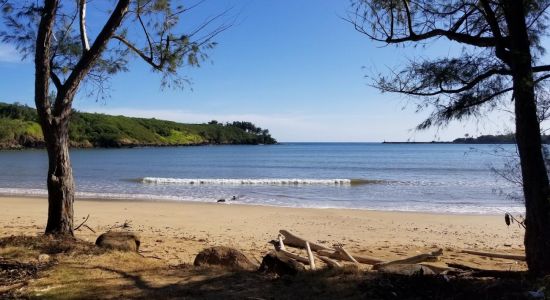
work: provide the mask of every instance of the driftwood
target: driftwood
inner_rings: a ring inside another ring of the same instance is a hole
[[[280,235],[278,236],[279,244],[279,248],[282,250],[286,250],[286,248],[283,242],[282,235]]]
[[[310,246],[309,242],[306,241],[305,243],[308,256],[309,263],[311,270],[315,270],[316,268],[314,260],[314,257],[312,252]]]
[[[342,256],[346,258],[346,260],[350,261],[356,264],[360,263],[348,252],[341,246],[336,246],[338,247],[335,247],[336,252],[337,252]]]
[[[317,255],[316,257],[322,261],[326,264],[331,268],[339,268],[342,266],[337,262],[336,261],[324,256]]]
[[[277,253],[281,254],[287,257],[295,260],[302,263],[310,265],[310,260],[307,258],[305,258],[290,252],[286,250],[279,249],[278,251],[277,249]]]
[[[428,261],[436,261],[438,257],[439,256],[443,254],[442,248],[438,250],[430,253],[426,253],[402,259],[375,264],[373,267],[374,271],[382,267],[395,264],[415,264]]]
[[[328,257],[334,259],[342,260],[346,261],[350,261],[348,257],[337,251],[336,252],[325,250],[321,250],[316,253],[320,256]],[[357,262],[365,264],[374,265],[376,264],[385,262],[384,260],[377,258],[365,256],[354,255],[353,257]]]
[[[461,253],[465,253],[480,256],[496,258],[509,259],[514,260],[525,261],[526,259],[524,255],[517,255],[500,253],[486,252],[471,250],[462,250]]]
[[[456,275],[464,277],[484,277],[507,278],[518,279],[527,274],[525,271],[512,271],[498,270],[482,269],[460,264],[456,263],[448,263],[448,266],[454,269],[451,275]],[[461,270],[461,272],[457,272],[457,270]]]
[[[286,230],[280,230],[279,232],[285,237],[284,241],[286,245],[287,245],[303,249],[305,249],[305,244],[306,240],[297,236],[293,235],[293,234]],[[324,246],[311,242],[309,242],[311,250],[313,251],[326,250],[330,250],[330,249]]]

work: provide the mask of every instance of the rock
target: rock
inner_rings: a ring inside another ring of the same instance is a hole
[[[46,254],[40,254],[38,257],[38,262],[42,263],[46,263],[50,262],[51,258],[50,255]]]
[[[125,231],[108,231],[108,232],[101,234],[97,239],[95,244],[100,247],[110,249],[124,251],[138,252],[140,244],[140,238],[138,234],[133,232]]]
[[[435,275],[435,272],[426,266],[415,264],[392,264],[390,265],[382,266],[378,268],[378,272],[393,274],[403,275],[407,276],[411,276],[420,275],[418,276],[427,275]]]
[[[218,198],[217,203],[223,203],[227,201],[224,199],[219,199]]]
[[[256,270],[257,266],[240,251],[229,247],[221,246],[214,246],[216,247],[207,248],[201,251],[196,257],[194,261],[194,266],[210,265],[214,265],[221,266],[233,269],[246,270]]]
[[[287,275],[296,275],[297,273],[305,270],[304,266],[298,262],[283,255],[275,251],[271,251],[266,255],[265,255],[260,266],[259,271],[263,273],[274,273],[280,276]]]

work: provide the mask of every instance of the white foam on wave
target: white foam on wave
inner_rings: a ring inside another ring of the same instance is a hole
[[[141,179],[141,183],[156,184],[165,184],[188,185],[351,185],[352,181],[351,179],[302,179],[280,178],[252,179],[205,179],[177,178],[146,177]]]

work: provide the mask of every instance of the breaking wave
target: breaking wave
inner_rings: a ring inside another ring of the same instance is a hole
[[[186,185],[326,185],[347,186],[365,184],[372,184],[383,183],[382,180],[345,179],[307,179],[285,178],[275,178],[253,179],[211,179],[173,178],[145,177],[138,180],[142,183],[151,184],[163,184]]]

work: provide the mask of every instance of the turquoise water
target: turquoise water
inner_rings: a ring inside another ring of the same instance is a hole
[[[102,149],[74,149],[71,154],[79,197],[100,198],[155,199],[214,202],[222,197],[230,203],[237,203],[303,207],[340,208],[465,213],[500,213],[504,211],[521,211],[521,203],[506,196],[519,188],[496,176],[491,168],[501,168],[505,161],[501,155],[494,155],[495,145],[346,143],[284,143],[270,146],[210,146],[166,148]],[[47,165],[46,154],[44,150],[0,151],[0,194],[33,195],[44,195]],[[505,151],[514,151],[514,145],[503,145]]]

